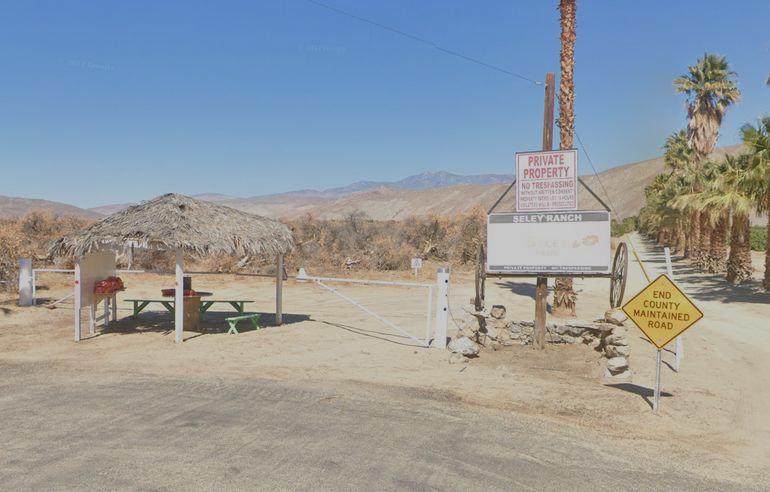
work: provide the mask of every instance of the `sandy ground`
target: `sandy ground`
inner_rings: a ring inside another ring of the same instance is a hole
[[[488,352],[466,364],[449,364],[448,352],[423,348],[317,286],[291,280],[285,283],[284,299],[285,325],[273,327],[274,285],[271,279],[229,275],[195,276],[194,288],[215,292],[214,299],[242,298],[255,300],[250,309],[263,313],[263,330],[225,335],[224,311],[211,313],[206,320],[207,334],[186,332],[183,345],[173,344],[173,319],[163,311],[143,312],[137,321],[130,319],[130,305],[120,302],[119,321],[78,344],[74,342],[71,304],[51,310],[44,307],[18,308],[9,297],[0,306],[0,358],[8,362],[43,363],[63,371],[191,377],[207,380],[236,380],[253,377],[302,382],[325,381],[352,382],[381,387],[406,387],[441,398],[454,398],[500,412],[515,412],[615,438],[619,446],[630,446],[669,458],[679,466],[705,477],[719,477],[758,485],[767,479],[770,461],[770,339],[770,296],[758,292],[756,282],[746,287],[729,287],[717,277],[694,273],[685,262],[675,262],[675,277],[707,316],[684,335],[686,355],[680,374],[673,371],[673,352],[664,352],[662,411],[655,415],[650,408],[655,366],[655,351],[636,328],[628,325],[633,381],[618,382],[602,378],[604,363],[597,353],[583,346],[554,346],[540,352],[527,347],[512,347]],[[427,289],[421,288],[334,285],[339,291],[365,304],[418,338],[424,336]],[[530,279],[488,279],[488,302],[507,305],[510,319],[532,319],[534,286]],[[592,319],[608,308],[608,279],[577,280],[580,318]],[[123,277],[129,289],[119,298],[158,297],[159,289],[173,284],[170,276],[143,274]],[[470,274],[453,273],[450,303],[453,316],[458,317],[473,293]],[[636,236],[634,242],[653,276],[664,268],[659,252]],[[67,281],[53,275],[42,278],[40,295],[55,299],[69,292]],[[632,261],[626,300],[645,284],[640,267]],[[431,282],[427,267],[419,281]]]

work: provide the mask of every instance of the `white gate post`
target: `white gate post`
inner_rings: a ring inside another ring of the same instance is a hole
[[[446,348],[447,328],[449,310],[448,299],[450,272],[448,268],[439,268],[437,271],[437,291],[436,316],[436,327],[434,332],[433,347],[442,348]]]
[[[33,274],[32,267],[32,259],[20,259],[19,264],[19,306],[31,306],[34,302],[34,298],[32,290],[32,278]]]
[[[181,343],[183,338],[184,310],[184,292],[183,253],[182,249],[176,249],[175,254],[175,279],[176,283],[175,288],[175,343]]]
[[[684,351],[682,335],[676,337],[675,344],[675,368],[676,372],[680,372],[681,362],[684,357]],[[669,247],[665,247],[664,252],[665,256],[667,273],[671,280],[674,281],[674,275],[673,273],[671,256]]]

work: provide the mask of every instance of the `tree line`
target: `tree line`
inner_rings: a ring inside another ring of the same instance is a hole
[[[770,116],[761,117],[756,123],[745,123],[739,132],[743,146],[739,152],[719,158],[708,158],[715,150],[721,124],[728,109],[740,100],[736,73],[731,71],[727,58],[713,54],[706,54],[683,75],[674,80],[675,89],[687,97],[687,127],[671,134],[664,144],[664,160],[668,171],[657,176],[645,189],[646,202],[639,216],[640,230],[656,238],[657,242],[672,248],[703,271],[711,273],[724,273],[728,282],[739,285],[752,277],[750,217],[755,213],[767,213],[770,205]],[[766,241],[764,288],[770,292],[770,244]],[[770,234],[770,214],[768,214],[767,229]]]

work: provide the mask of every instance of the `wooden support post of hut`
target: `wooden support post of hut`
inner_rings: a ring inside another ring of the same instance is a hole
[[[217,254],[244,256],[248,255],[277,258],[275,323],[280,325],[282,321],[282,285],[284,277],[284,255],[292,250],[294,245],[292,232],[287,226],[277,221],[209,202],[202,201],[178,194],[167,194],[137,205],[128,207],[82,230],[59,239],[51,249],[51,255],[74,257],[78,262],[89,254],[105,250],[113,252],[140,245],[144,248],[165,251],[173,251],[175,255],[175,340],[178,344],[183,339],[184,323],[184,255],[203,256]],[[76,340],[80,338],[78,313],[76,313]],[[88,285],[76,290],[76,298],[86,289],[93,287]]]

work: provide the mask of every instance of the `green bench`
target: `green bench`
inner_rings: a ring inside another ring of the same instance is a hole
[[[255,330],[257,330],[260,328],[258,323],[260,316],[257,312],[252,314],[248,314],[232,317],[225,318],[229,326],[228,334],[238,334],[237,326],[238,322],[246,319],[250,320],[253,325]]]
[[[167,311],[173,315],[175,311],[173,299],[125,299],[125,301],[133,303],[133,311],[132,318],[136,319],[139,313],[141,313],[149,304],[154,303],[161,304]],[[223,303],[228,304],[234,308],[239,314],[244,314],[245,304],[252,303],[255,301],[243,300],[207,300],[201,302],[200,311],[201,317],[216,303]]]
[[[252,303],[255,301],[243,300],[201,300],[201,313],[202,315],[208,311],[215,303],[223,303],[228,304],[234,308],[238,313],[243,314],[244,312],[245,304]]]

